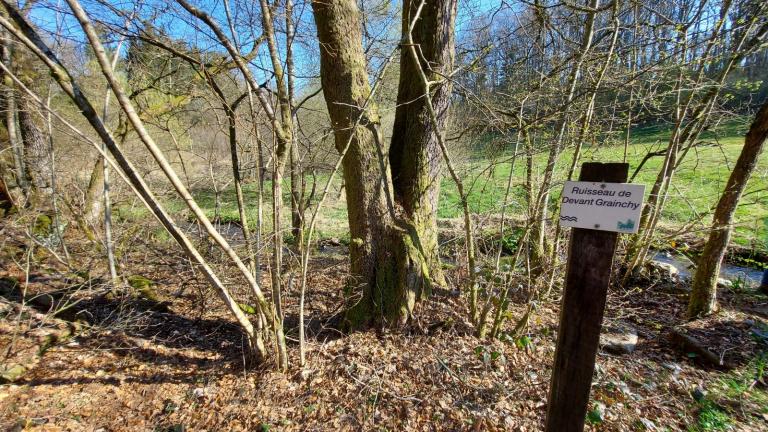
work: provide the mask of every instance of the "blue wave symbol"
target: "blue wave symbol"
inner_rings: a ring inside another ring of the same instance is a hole
[[[574,216],[569,216],[561,215],[560,218],[562,220],[574,222],[578,222],[578,218]]]

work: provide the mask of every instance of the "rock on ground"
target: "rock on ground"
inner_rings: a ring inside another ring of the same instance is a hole
[[[636,329],[627,323],[621,322],[617,322],[605,328],[600,337],[600,345],[604,351],[619,355],[632,353],[635,349],[638,342],[638,334]]]

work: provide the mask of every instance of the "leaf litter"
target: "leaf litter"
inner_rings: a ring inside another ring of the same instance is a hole
[[[541,302],[532,318],[523,343],[478,340],[466,319],[465,302],[453,291],[440,291],[420,306],[411,325],[402,331],[376,330],[339,334],[327,322],[340,311],[347,256],[322,254],[312,261],[308,287],[308,366],[302,371],[296,365],[286,374],[274,372],[271,364],[249,365],[243,358],[244,337],[222,306],[171,245],[148,242],[142,253],[130,252],[123,260],[123,274],[140,274],[156,282],[154,288],[166,308],[155,310],[132,299],[110,299],[95,283],[75,294],[84,324],[71,336],[53,341],[40,352],[41,334],[66,326],[65,321],[18,302],[4,292],[0,336],[4,366],[14,362],[30,366],[20,378],[0,386],[0,428],[5,430],[142,431],[297,430],[542,431],[557,328],[558,295]],[[637,350],[620,356],[599,352],[587,421],[587,430],[694,430],[703,408],[702,397],[729,414],[731,429],[749,431],[768,430],[767,410],[745,394],[766,395],[765,381],[749,378],[755,359],[764,348],[765,318],[749,311],[765,306],[766,298],[723,292],[723,313],[692,323],[684,322],[685,296],[657,285],[624,292],[611,290],[605,325],[618,320],[634,325],[640,336]],[[682,325],[713,351],[727,356],[737,368],[728,372],[706,365],[676,348],[668,339],[671,330]],[[30,273],[27,296],[71,287],[72,280],[54,276],[68,271],[44,256]],[[298,364],[296,319],[298,292],[290,291],[284,296],[292,366]],[[747,385],[739,397],[726,398],[717,386],[735,376],[745,377]],[[0,279],[25,281],[23,269],[9,265],[0,269]],[[527,306],[521,301],[510,305],[512,316],[521,317]],[[238,290],[235,275],[227,278],[237,295],[244,296],[245,288]],[[78,245],[85,256],[88,245]]]

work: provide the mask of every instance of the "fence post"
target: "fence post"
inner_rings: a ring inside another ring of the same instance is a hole
[[[556,349],[548,402],[546,424],[546,432],[558,432],[583,431],[603,316],[617,241],[618,233],[588,229],[572,228]],[[628,163],[597,163],[589,162],[582,165],[579,181],[618,183],[626,182],[628,174]]]

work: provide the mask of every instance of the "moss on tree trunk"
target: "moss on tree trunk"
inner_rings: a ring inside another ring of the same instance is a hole
[[[336,148],[340,152],[347,151],[342,162],[351,241],[350,248],[350,275],[346,290],[349,303],[346,315],[346,325],[352,329],[372,325],[401,325],[407,321],[417,300],[430,290],[431,283],[428,267],[421,247],[416,226],[406,218],[399,217],[402,212],[391,195],[391,180],[383,162],[377,158],[383,153],[377,107],[367,101],[371,93],[363,50],[359,11],[355,2],[348,0],[316,1],[312,3],[320,45],[322,86],[333,128]]]
[[[448,79],[431,89],[431,98],[437,117],[437,124],[430,123],[427,102],[424,96],[424,88],[420,80],[414,79],[422,68],[431,81],[440,81],[441,77],[451,73],[454,60],[454,31],[457,0],[440,0],[425,4],[413,29],[412,36],[414,43],[418,44],[422,60],[418,65],[410,55],[403,55],[400,60],[400,72],[395,119],[389,157],[392,173],[394,197],[416,228],[420,242],[417,246],[424,252],[433,282],[444,286],[445,282],[439,258],[436,215],[440,186],[442,157],[437,135],[447,124],[452,86]],[[403,3],[402,28],[405,33],[419,6],[419,1],[407,0]]]

